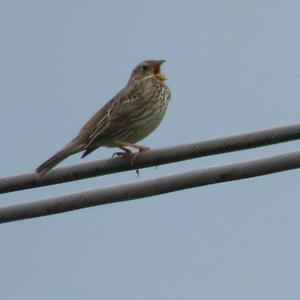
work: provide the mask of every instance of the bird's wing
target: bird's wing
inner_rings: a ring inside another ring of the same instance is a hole
[[[139,84],[132,84],[127,86],[122,90],[112,99],[105,104],[100,110],[95,113],[92,117],[83,127],[80,131],[79,135],[83,138],[85,144],[85,148],[93,147],[91,146],[96,140],[104,138],[107,136],[111,135],[116,127],[125,126],[127,121],[126,115],[132,110],[134,106],[138,105],[141,101],[138,101],[142,95],[143,91],[141,89]]]

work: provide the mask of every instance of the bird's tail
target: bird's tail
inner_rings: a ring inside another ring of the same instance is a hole
[[[68,144],[52,156],[38,167],[37,167],[36,171],[38,174],[42,174],[47,172],[66,158],[71,155],[81,151],[82,150],[83,150],[81,145],[77,139],[74,139]]]

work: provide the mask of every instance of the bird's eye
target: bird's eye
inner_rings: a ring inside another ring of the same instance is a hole
[[[149,71],[149,66],[147,65],[142,65],[142,70],[145,71]]]

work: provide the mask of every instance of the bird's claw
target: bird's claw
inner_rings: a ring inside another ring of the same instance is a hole
[[[116,152],[112,154],[112,158],[117,157],[127,157],[132,154],[130,153],[132,152]]]
[[[113,153],[112,158],[115,157],[127,157],[131,156],[131,162],[130,160],[131,167],[136,169],[136,173],[138,178],[140,174],[138,166],[138,161],[139,153],[141,153],[150,150],[150,147],[140,146],[136,149],[138,149],[138,152],[134,153],[132,152],[128,149],[124,147],[124,148],[122,147],[123,152],[117,152]]]

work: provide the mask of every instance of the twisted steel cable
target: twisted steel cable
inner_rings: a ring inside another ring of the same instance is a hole
[[[60,213],[88,207],[142,198],[201,186],[242,179],[274,173],[293,169],[300,168],[300,151],[284,154],[262,159],[243,162],[192,171],[133,183],[125,184],[81,192],[63,196],[9,205],[4,206],[0,208],[0,223],[8,222]]]
[[[295,140],[300,138],[300,124],[295,124],[271,129],[215,139],[171,147],[152,150],[140,154],[138,160],[138,168],[143,168],[176,162],[195,158],[235,151],[247,149],[280,143]],[[30,173],[2,178],[0,178],[0,193],[5,193],[38,187],[68,182],[82,179],[130,170],[134,170],[137,166],[132,166],[130,158],[117,158],[107,159],[94,161],[66,167],[58,168],[47,173],[42,176],[38,176],[34,173]]]

